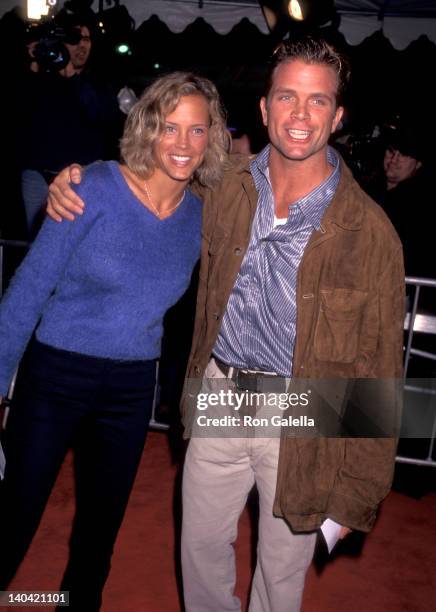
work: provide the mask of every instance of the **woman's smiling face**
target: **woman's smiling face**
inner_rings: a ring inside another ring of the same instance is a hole
[[[197,168],[202,164],[209,142],[209,127],[210,123],[209,104],[205,97],[201,95],[190,95],[181,97],[175,109],[166,116],[163,132],[156,142],[154,148],[155,173],[165,175],[171,179],[176,181],[189,182]]]

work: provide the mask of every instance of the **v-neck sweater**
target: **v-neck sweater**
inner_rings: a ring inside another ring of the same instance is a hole
[[[128,186],[117,162],[96,162],[86,169],[81,184],[74,187],[85,203],[84,213],[73,222],[64,221],[60,223],[47,219],[22,264],[17,271],[0,305],[0,395],[4,395],[14,371],[35,328],[39,342],[67,351],[117,360],[147,360],[159,357],[165,312],[179,299],[189,285],[193,268],[200,255],[201,217],[201,201],[187,189],[181,204],[170,217],[160,220],[140,202]]]

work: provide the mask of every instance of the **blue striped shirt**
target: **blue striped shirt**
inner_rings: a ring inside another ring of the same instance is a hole
[[[258,203],[253,223],[250,241],[224,314],[220,331],[212,353],[222,361],[235,367],[274,372],[283,376],[289,376],[291,372],[296,330],[296,294],[298,269],[306,246],[314,229],[320,229],[322,217],[336,190],[340,176],[339,158],[334,149],[328,147],[328,161],[334,168],[332,174],[316,188],[296,202],[289,205],[289,214],[285,224],[275,225],[274,210],[274,197],[269,178],[269,145],[251,162],[250,169],[258,194]]]

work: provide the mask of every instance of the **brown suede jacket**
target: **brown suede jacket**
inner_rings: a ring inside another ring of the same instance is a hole
[[[393,228],[382,210],[361,189],[341,160],[341,178],[335,195],[324,215],[320,231],[314,231],[305,250],[298,273],[297,288],[297,328],[292,377],[325,379],[383,378],[400,379],[402,375],[402,356],[405,289],[402,246]],[[286,519],[295,532],[316,530],[327,516],[352,529],[369,531],[374,523],[378,504],[389,492],[393,474],[396,440],[392,438],[310,438],[282,436],[274,513]],[[213,192],[205,190],[200,194],[204,202],[202,252],[195,329],[187,373],[188,379],[201,379],[211,354],[228,300],[248,245],[258,197],[249,169],[249,160],[244,157],[230,163],[221,185]],[[193,416],[186,392],[182,404],[182,413],[187,433]]]

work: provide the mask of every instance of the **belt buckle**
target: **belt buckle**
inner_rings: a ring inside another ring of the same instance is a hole
[[[286,379],[280,376],[271,373],[263,372],[246,372],[242,371],[242,380],[238,380],[238,376],[241,371],[238,369],[235,382],[237,387],[241,390],[247,390],[254,393],[285,393],[287,390]]]
[[[236,373],[235,382],[237,388],[241,391],[247,391],[253,393],[257,393],[259,389],[258,384],[258,375],[253,373],[245,372],[239,368]]]

